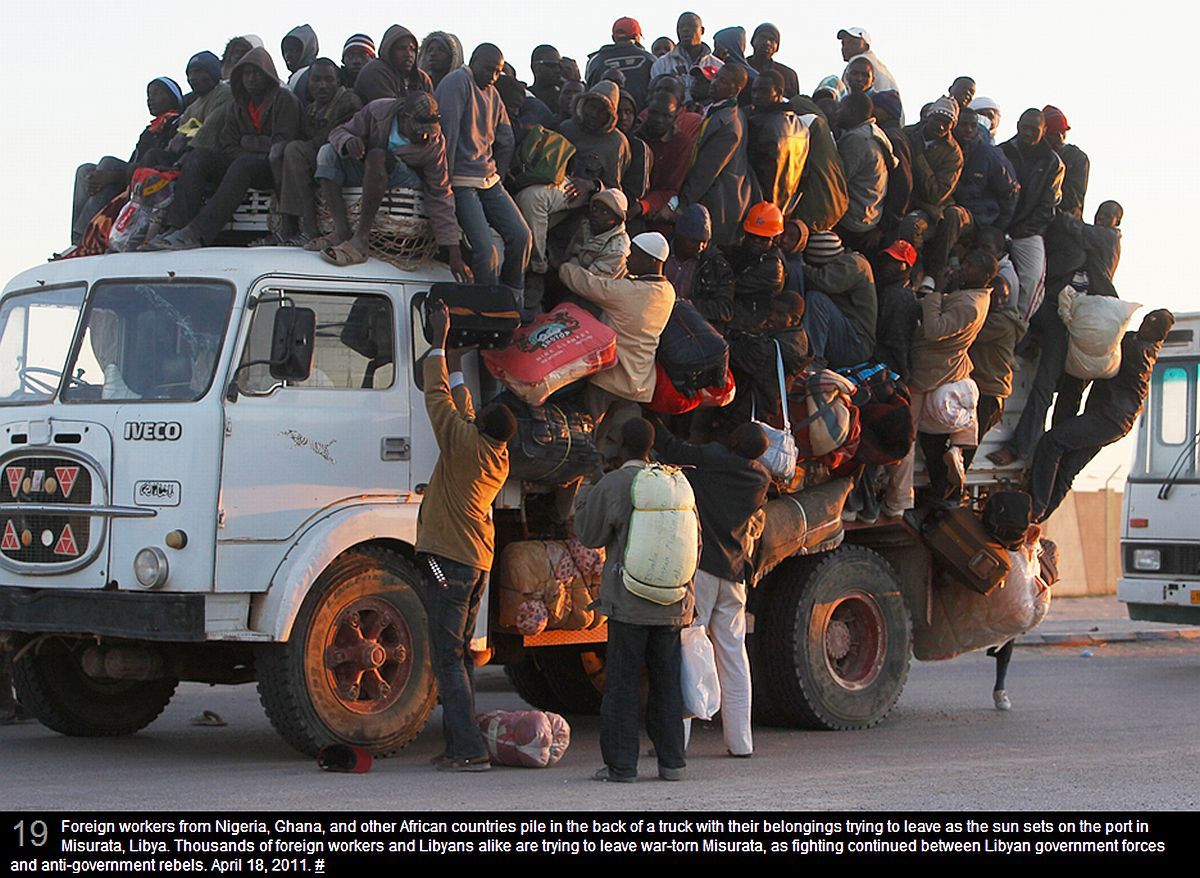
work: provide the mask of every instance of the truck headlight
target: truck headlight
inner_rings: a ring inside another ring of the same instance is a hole
[[[147,547],[138,552],[135,558],[133,567],[136,580],[141,587],[149,589],[156,588],[164,584],[168,578],[169,566],[165,553],[159,547]]]
[[[1135,549],[1133,553],[1133,569],[1140,571],[1159,571],[1161,568],[1161,549]]]

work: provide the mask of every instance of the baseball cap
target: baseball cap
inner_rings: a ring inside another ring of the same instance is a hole
[[[702,75],[710,82],[715,79],[720,69],[717,65],[706,65],[704,66],[693,66],[689,72],[693,75],[698,74]]]
[[[438,134],[440,130],[440,117],[438,104],[434,96],[426,92],[411,93],[406,102],[405,109],[412,120],[415,132],[431,136]]]
[[[870,47],[872,41],[869,32],[860,27],[852,27],[839,30],[837,34],[837,39],[842,39],[848,37],[853,37],[861,39]]]
[[[910,242],[902,239],[898,239],[882,252],[910,268],[915,264],[916,258],[916,250]]]
[[[614,22],[612,29],[612,38],[615,40],[619,38],[639,38],[643,35],[639,22],[635,19],[631,17],[621,17]]]

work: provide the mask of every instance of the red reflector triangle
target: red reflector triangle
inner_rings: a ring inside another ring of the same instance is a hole
[[[13,467],[6,468],[5,475],[11,494],[14,498],[17,496],[19,488],[24,477],[25,467]]]
[[[54,554],[73,556],[77,556],[79,553],[73,532],[69,524],[66,524],[54,549]]]
[[[79,467],[75,466],[69,466],[65,467],[55,467],[55,473],[58,481],[61,487],[64,498],[69,498],[79,473]]]
[[[14,526],[12,520],[6,521],[2,542],[0,540],[0,549],[7,551],[18,551],[22,548]]]

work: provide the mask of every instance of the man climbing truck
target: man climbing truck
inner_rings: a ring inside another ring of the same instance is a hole
[[[267,714],[284,739],[304,753],[338,740],[392,753],[419,734],[437,701],[415,548],[417,513],[438,454],[417,380],[418,359],[429,349],[420,326],[421,299],[451,273],[432,261],[413,273],[376,260],[338,271],[301,250],[214,248],[188,252],[116,254],[40,265],[13,278],[0,301],[0,631],[12,632],[15,684],[25,707],[45,725],[66,735],[129,735],[154,721],[181,682],[256,683]],[[897,518],[843,532],[840,515],[850,480],[834,479],[776,501],[757,551],[752,652],[757,710],[772,722],[830,729],[864,728],[880,721],[898,699],[909,668],[913,625],[925,620],[934,577],[929,551],[914,529]],[[537,596],[553,605],[554,623],[528,635],[505,613],[505,592],[527,597],[536,573],[503,561],[495,566],[472,646],[480,659],[505,664],[520,694],[532,703],[574,711],[596,709],[603,676],[604,620],[588,609],[587,582],[595,558],[576,553],[552,515],[555,490],[510,478],[494,505],[498,558],[515,544],[540,539],[572,582]],[[478,356],[464,359],[465,378],[480,400]],[[969,474],[978,490],[995,485],[1002,474],[983,468]],[[1009,412],[1019,415],[1021,387]]]

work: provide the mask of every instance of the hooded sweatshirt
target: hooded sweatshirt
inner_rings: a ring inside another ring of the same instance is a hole
[[[304,24],[294,28],[285,35],[284,39],[293,38],[299,40],[302,46],[302,53],[296,69],[287,80],[286,87],[295,93],[302,103],[308,103],[310,99],[307,88],[308,67],[318,58],[319,46],[317,35],[310,25]]]
[[[742,26],[723,28],[714,35],[714,48],[724,50],[727,54],[726,64],[731,64],[742,67],[746,71],[749,78],[748,82],[752,82],[759,75],[757,70],[750,65],[745,55],[746,41],[746,32]],[[742,92],[748,92],[749,86]]]
[[[576,101],[572,117],[562,124],[560,131],[577,149],[573,162],[573,175],[590,179],[599,179],[606,188],[621,188],[622,178],[631,160],[631,150],[626,136],[616,129],[618,106],[619,87],[613,82],[605,80],[598,83]],[[583,126],[584,110],[590,106],[599,106],[606,112],[606,119],[599,132],[588,131]]]
[[[871,118],[847,131],[839,138],[838,149],[842,159],[849,197],[849,205],[840,225],[854,232],[866,232],[879,225],[882,215],[881,208],[887,189],[889,171],[896,163],[890,140]]]
[[[454,187],[490,188],[508,173],[515,150],[514,132],[499,92],[493,85],[480,90],[469,67],[461,67],[447,74],[436,90],[452,183]]]
[[[434,91],[429,75],[416,64],[406,76],[393,67],[390,60],[393,47],[400,39],[412,39],[415,44],[417,39],[409,30],[397,24],[389,27],[381,40],[377,57],[366,64],[360,72],[355,84],[355,91],[365,105],[380,98],[403,98],[409,90]]]
[[[233,102],[225,115],[225,120],[218,142],[218,148],[231,157],[247,154],[266,155],[274,143],[285,144],[300,137],[302,112],[300,102],[294,94],[281,86],[271,57],[265,48],[257,47],[245,55],[233,69],[230,80]],[[268,79],[268,88],[260,104],[251,111],[249,95],[242,84],[242,69],[248,66],[256,66]]]
[[[429,65],[429,49],[432,43],[439,42],[447,48],[451,56],[450,72],[464,66],[464,55],[461,42],[457,36],[447,32],[435,31],[430,33],[420,45],[417,60],[417,68],[432,77],[433,73]]]

